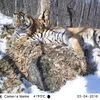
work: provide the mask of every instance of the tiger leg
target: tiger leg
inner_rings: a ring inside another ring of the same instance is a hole
[[[80,63],[81,68],[82,72],[81,74],[86,75],[87,73],[87,69],[88,65],[87,67],[87,62],[85,58],[84,53],[82,49],[82,47],[79,42],[78,39],[77,39],[73,37],[72,38],[71,37],[69,41],[71,46],[77,54],[80,60],[81,60]]]
[[[77,38],[72,37],[69,39],[69,43],[71,47],[72,47],[79,57],[85,58],[84,57],[84,53],[82,47],[79,42]]]

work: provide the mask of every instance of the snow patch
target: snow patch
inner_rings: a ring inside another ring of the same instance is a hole
[[[11,24],[13,22],[12,18],[1,13],[0,14],[0,35],[2,32],[3,25]],[[0,39],[0,58],[1,60],[4,55],[5,57],[6,51],[6,39],[4,38],[2,39]]]
[[[87,93],[100,93],[100,77],[97,77],[99,76],[95,73],[94,75],[90,75],[86,77],[87,83]]]
[[[14,21],[13,20],[12,18],[1,13],[0,14],[0,26],[10,24]]]
[[[7,80],[7,77],[5,77],[1,76],[0,79],[0,89],[2,89],[4,81]]]
[[[5,38],[4,39],[0,39],[0,59],[2,59],[2,57],[6,55],[6,42],[7,42]]]
[[[97,69],[96,73],[99,78],[100,76],[100,49],[99,48],[95,48],[93,51],[93,59],[96,63],[97,65]]]

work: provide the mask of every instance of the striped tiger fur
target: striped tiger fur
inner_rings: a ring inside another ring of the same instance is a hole
[[[68,45],[68,41],[71,36],[71,33],[67,31],[65,31],[67,30],[61,27],[53,27],[55,28],[51,29],[45,31],[41,33],[35,34],[31,37],[33,40],[34,41],[45,43],[55,43],[55,42],[59,43],[63,43],[67,45]]]

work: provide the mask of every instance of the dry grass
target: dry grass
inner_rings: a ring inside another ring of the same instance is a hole
[[[59,90],[66,82],[66,81],[75,79],[76,75],[85,75],[89,73],[91,69],[87,66],[86,60],[81,58],[76,55],[74,51],[67,46],[66,46],[62,44],[55,44],[41,45],[43,46],[42,49],[44,49],[45,54],[43,56],[42,52],[41,47],[40,45],[37,45],[33,42],[29,40],[28,40],[23,43],[23,44],[21,43],[17,46],[19,47],[12,46],[14,47],[10,47],[7,49],[7,53],[10,59],[11,59],[11,63],[6,66],[1,68],[1,63],[3,64],[5,64],[1,62],[4,60],[0,61],[0,67],[2,70],[8,66],[8,65],[13,67],[9,67],[8,69],[10,68],[8,75],[10,75],[11,78],[17,81],[18,79],[18,83],[20,83],[20,81],[17,76],[16,77],[15,79],[13,74],[17,73],[16,75],[20,72],[21,73],[22,73],[24,77],[25,77],[29,80],[34,84],[35,84],[41,89],[46,91],[50,91],[53,92]],[[9,85],[13,85],[13,84],[10,79],[8,83],[12,83],[12,84]],[[10,70],[11,72],[13,68],[13,72],[11,77]],[[16,65],[15,69],[14,69],[13,65]],[[6,58],[5,62],[7,62],[7,59],[9,58]],[[5,73],[8,73],[6,72],[8,71],[4,70]],[[16,86],[17,85],[13,86],[16,87]],[[33,63],[34,61],[34,65]],[[4,86],[6,86],[7,84]],[[16,70],[18,71],[15,71]]]

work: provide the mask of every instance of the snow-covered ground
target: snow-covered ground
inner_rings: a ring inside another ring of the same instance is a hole
[[[89,75],[85,77],[76,76],[78,77],[74,80],[70,81],[67,82],[65,86],[64,86],[57,92],[51,94],[52,93],[45,92],[38,89],[37,86],[33,85],[30,85],[30,87],[25,86],[26,83],[26,85],[31,84],[25,80],[24,79],[25,84],[22,84],[21,87],[25,89],[23,92],[24,93],[40,94],[48,94],[52,95],[50,96],[56,99],[62,99],[62,97],[64,98],[65,96],[65,98],[69,97],[73,97],[74,99],[74,96],[82,94],[91,93],[100,93],[100,61],[99,63],[100,59],[100,56],[98,56],[98,52],[100,55],[100,50],[97,48],[93,50],[94,53],[93,54],[94,58],[93,56],[94,62],[95,60],[98,64],[97,69],[98,69],[95,73],[94,75]],[[2,30],[1,29],[2,28],[4,24],[8,24],[12,23],[12,18],[6,16],[2,14],[0,14],[0,32],[0,34]],[[6,52],[6,39],[0,39],[0,59],[3,57]],[[0,79],[0,89],[2,86],[3,81],[1,81],[1,76]],[[15,92],[17,90],[17,86],[16,89],[12,92]]]
[[[1,34],[3,26],[3,25],[7,24],[11,24],[12,22],[12,18],[4,15],[1,13],[0,14],[0,34]],[[0,39],[0,60],[2,57],[6,52],[5,48],[6,50],[6,44],[5,46],[6,41],[5,37],[4,39]]]
[[[1,13],[0,14],[0,25],[9,24],[13,23],[12,22],[12,18],[4,15]]]

